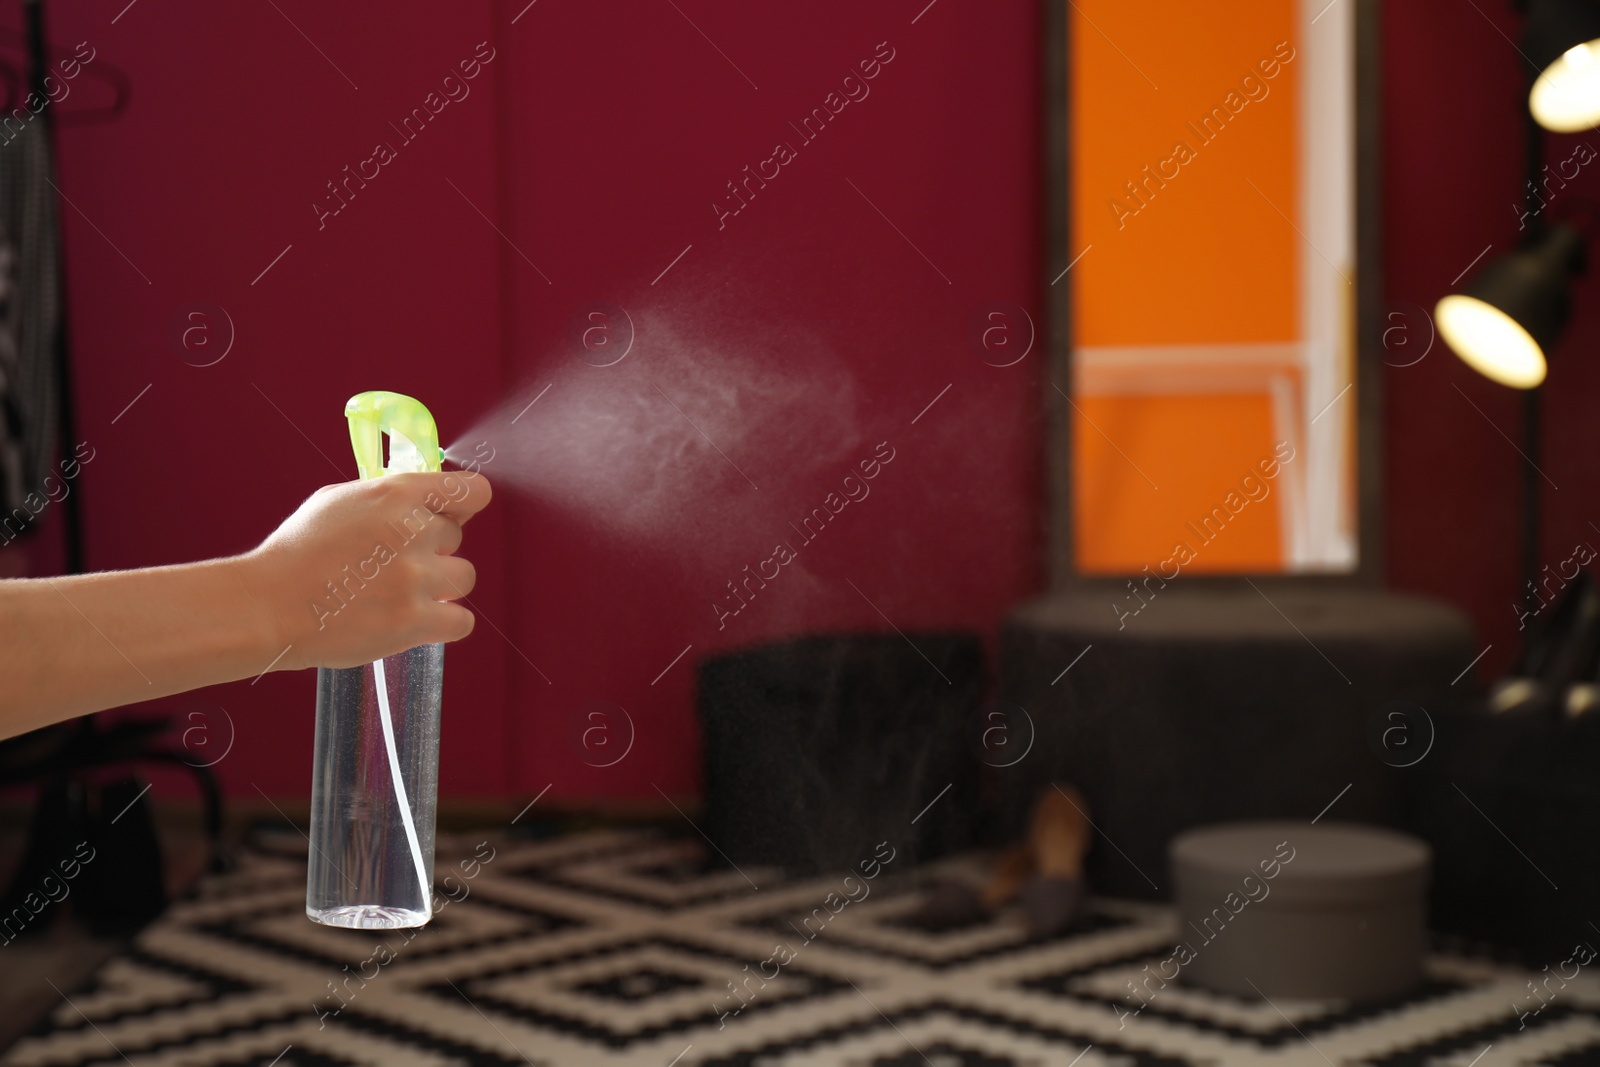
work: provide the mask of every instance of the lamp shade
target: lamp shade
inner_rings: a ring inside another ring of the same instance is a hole
[[[1530,112],[1543,128],[1558,132],[1576,132],[1600,126],[1600,0],[1530,0],[1521,49],[1537,72],[1529,97]]]
[[[1570,311],[1570,282],[1583,265],[1584,242],[1581,233],[1570,225],[1560,223],[1516,250],[1490,261],[1460,292],[1448,295],[1438,302],[1435,315],[1440,335],[1459,357],[1490,379],[1515,388],[1532,388],[1543,382],[1547,368],[1547,353],[1564,328]]]

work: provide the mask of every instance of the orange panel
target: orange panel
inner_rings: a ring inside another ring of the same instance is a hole
[[[1098,345],[1290,341],[1298,337],[1298,54],[1293,43],[1296,7],[1292,0],[1239,0],[1223,7],[1185,2],[1127,4],[1108,0],[1073,0],[1071,36],[1071,158],[1073,254],[1093,246],[1073,271],[1075,344]]]
[[[1074,0],[1070,8],[1072,255],[1089,249],[1072,271],[1074,346],[1292,343],[1300,340],[1299,74],[1295,0],[1240,0],[1225,10],[1192,3],[1123,4],[1105,0]],[[1181,541],[1195,554],[1183,571],[1281,570],[1285,557],[1278,501],[1248,502],[1207,540],[1195,528],[1275,446],[1269,395],[1161,395],[1159,378],[1130,396],[1080,395],[1074,430],[1074,515],[1078,569],[1087,572],[1126,572],[1167,561]],[[1117,443],[1111,446],[1084,415]]]
[[[1198,396],[1081,397],[1076,402],[1082,414],[1074,419],[1073,442],[1076,475],[1073,486],[1080,570],[1134,574],[1147,565],[1159,573],[1181,543],[1194,553],[1190,563],[1177,558],[1181,573],[1276,570],[1283,558],[1278,494],[1283,491],[1284,472],[1280,463],[1276,479],[1262,476],[1259,461],[1274,461],[1271,405],[1266,394]]]

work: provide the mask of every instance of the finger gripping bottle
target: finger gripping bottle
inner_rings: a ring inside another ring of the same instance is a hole
[[[418,927],[431,919],[443,644],[422,645],[353,669],[319,668],[311,806],[306,911],[311,920],[328,925],[362,929]],[[397,473],[441,470],[441,456],[434,419],[420,402],[397,393],[374,391],[351,397],[345,409],[361,479]],[[354,561],[333,593],[343,603],[360,596],[367,581],[382,580],[381,564],[402,546],[367,561]],[[383,463],[383,436],[389,439],[388,466]],[[325,618],[326,626],[339,625],[337,613]],[[397,538],[413,533],[403,525],[395,529]]]

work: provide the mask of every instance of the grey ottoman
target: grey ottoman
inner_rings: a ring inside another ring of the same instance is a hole
[[[1402,993],[1419,981],[1424,951],[1430,851],[1422,841],[1390,830],[1354,824],[1280,821],[1227,824],[1190,830],[1171,842],[1170,861],[1176,884],[1180,947],[1163,980],[1176,968],[1184,981],[1211,990],[1252,998],[1367,1000]]]

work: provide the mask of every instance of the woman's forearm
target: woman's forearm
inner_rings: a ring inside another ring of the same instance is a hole
[[[0,652],[0,736],[12,735],[100,709],[161,697],[264,672],[283,650],[268,612],[257,596],[249,578],[250,558],[240,557],[193,564],[65,577],[0,582],[0,631],[8,636]]]

